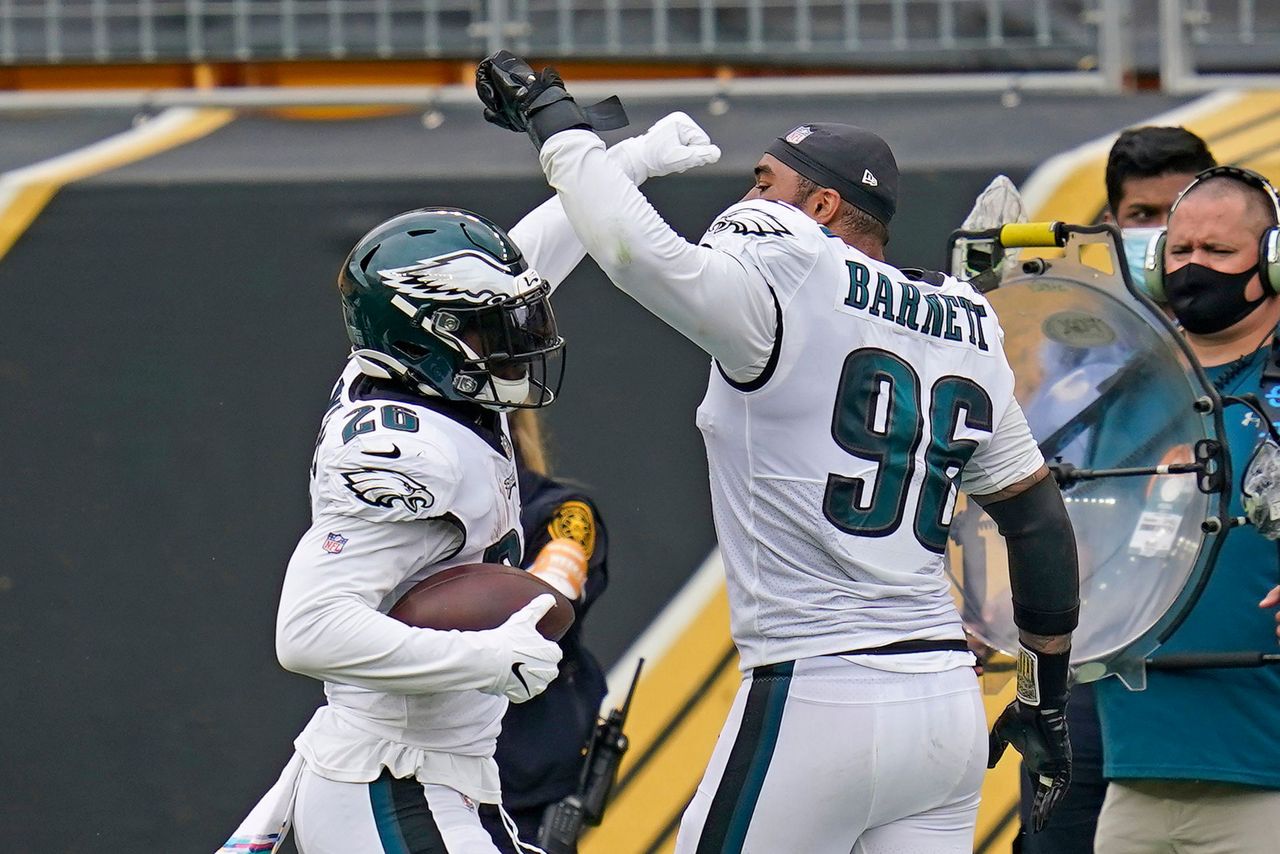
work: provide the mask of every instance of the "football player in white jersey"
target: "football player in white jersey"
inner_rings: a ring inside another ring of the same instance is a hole
[[[714,357],[708,391],[696,417],[707,446],[716,527],[727,571],[732,631],[746,673],[706,773],[682,820],[677,852],[968,854],[971,846],[983,768],[1013,742],[1038,778],[1036,821],[1042,823],[1069,781],[1069,752],[1064,721],[1070,639],[1079,606],[1074,538],[1063,503],[1021,413],[995,315],[981,294],[954,278],[893,268],[882,255],[896,202],[898,170],[886,143],[867,131],[841,124],[804,124],[775,141],[759,161],[748,196],[716,219],[698,246],[674,233],[618,168],[553,69],[534,73],[525,62],[503,51],[480,63],[476,82],[490,122],[531,135],[545,172],[578,236],[615,284]],[[957,486],[985,506],[1007,539],[1016,620],[1022,632],[1017,695],[987,739],[977,683],[944,571],[944,553]],[[683,137],[691,146],[710,143],[696,126]]]
[[[353,354],[333,393],[316,448],[311,481],[312,525],[298,544],[286,574],[277,621],[277,652],[284,667],[325,681],[326,700],[294,744],[304,761],[293,817],[300,850],[311,852],[382,852],[396,838],[411,851],[496,851],[477,815],[500,800],[493,745],[508,701],[523,701],[540,692],[555,675],[560,650],[533,628],[550,603],[536,600],[496,630],[475,632],[445,632],[411,628],[384,615],[409,587],[444,567],[479,562],[517,564],[521,546],[516,470],[503,409],[550,404],[559,385],[561,340],[548,304],[549,288],[499,227],[476,215],[448,208],[405,213],[372,230],[351,251],[338,281]]]
[[[278,612],[277,653],[284,667],[324,681],[327,700],[295,742],[297,752],[281,777],[220,851],[274,851],[292,823],[305,854],[488,854],[517,851],[517,837],[490,839],[479,814],[500,812],[495,742],[508,700],[520,703],[541,692],[556,675],[560,649],[533,628],[552,600],[543,596],[492,631],[447,632],[410,628],[385,613],[413,584],[446,567],[477,562],[518,563],[522,551],[517,474],[504,411],[549,404],[559,386],[561,346],[547,296],[585,254],[554,198],[533,211],[512,229],[512,238],[486,219],[458,209],[424,209],[403,214],[376,227],[358,242],[340,271],[339,286],[352,353],[324,416],[311,471],[312,523],[289,562]],[[685,117],[672,116],[609,152],[635,182],[707,162],[712,153],[681,144]]]

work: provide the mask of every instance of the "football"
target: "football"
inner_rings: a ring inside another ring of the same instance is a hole
[[[477,563],[452,567],[436,573],[413,586],[391,608],[388,615],[411,626],[444,630],[476,631],[496,628],[540,594],[552,594],[557,602],[537,624],[538,631],[548,639],[558,641],[572,625],[575,615],[571,601],[550,585],[525,570],[505,565]]]

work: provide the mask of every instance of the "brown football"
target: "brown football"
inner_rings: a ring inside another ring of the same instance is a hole
[[[575,615],[571,601],[550,585],[528,572],[507,565],[478,563],[457,566],[441,570],[413,586],[392,607],[388,615],[411,626],[444,630],[476,631],[496,628],[540,594],[551,593],[557,602],[537,624],[538,631],[546,638],[558,641],[572,625]]]

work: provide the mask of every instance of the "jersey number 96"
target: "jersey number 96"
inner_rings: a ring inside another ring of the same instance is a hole
[[[962,417],[968,430],[993,431],[992,403],[985,391],[970,379],[946,375],[933,384],[927,411],[921,409],[921,381],[910,365],[893,353],[873,347],[851,352],[844,362],[832,420],[832,437],[843,450],[878,467],[868,496],[868,479],[828,474],[823,504],[824,516],[841,531],[857,536],[884,537],[897,532],[907,512],[910,488],[915,476],[919,447],[924,438],[926,417],[929,421],[929,444],[925,451],[923,476],[914,511],[914,532],[918,542],[931,551],[942,554],[947,542],[953,494],[959,474],[977,447],[975,440],[955,438]]]

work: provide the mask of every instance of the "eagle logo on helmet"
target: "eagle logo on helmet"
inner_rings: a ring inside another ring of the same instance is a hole
[[[497,305],[510,296],[486,287],[468,287],[468,281],[476,281],[479,277],[462,268],[472,266],[471,259],[481,262],[505,275],[514,273],[510,267],[500,264],[487,254],[475,251],[465,250],[434,258],[420,260],[408,266],[377,271],[383,283],[391,289],[405,296],[421,300],[428,299],[445,302],[455,301],[481,305]]]
[[[436,503],[433,494],[422,484],[405,474],[388,469],[376,468],[365,468],[341,473],[347,488],[362,501],[376,507],[391,508],[400,502],[408,512],[415,514],[428,509]]]

